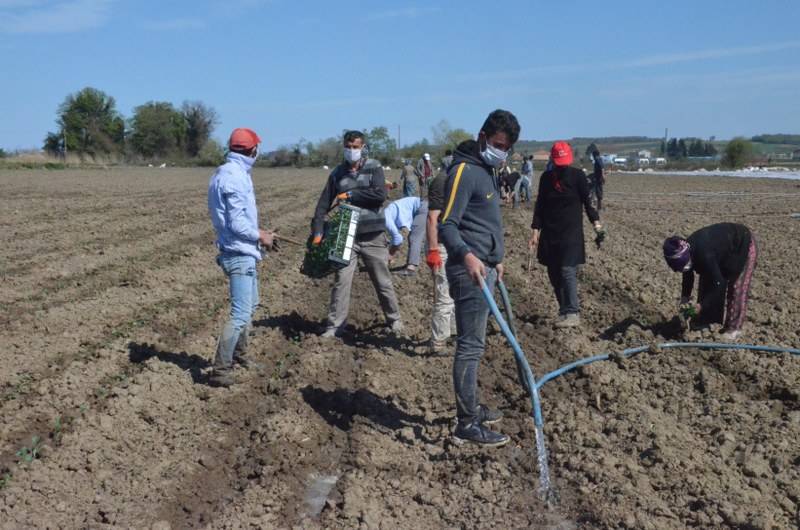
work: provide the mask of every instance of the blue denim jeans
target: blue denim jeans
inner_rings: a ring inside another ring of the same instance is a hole
[[[251,256],[224,253],[217,256],[217,262],[229,279],[229,288],[231,305],[230,316],[223,328],[218,342],[214,365],[218,369],[228,368],[233,364],[234,351],[241,352],[246,346],[247,338],[253,314],[259,302],[256,259]]]
[[[479,401],[477,393],[477,380],[479,363],[484,352],[488,317],[490,310],[479,285],[475,284],[469,276],[463,263],[453,264],[448,262],[446,269],[451,295],[455,304],[455,312],[457,331],[457,344],[453,367],[453,377],[458,421],[466,425],[477,418]],[[493,293],[497,280],[497,274],[494,268],[487,267],[488,276],[485,281]]]

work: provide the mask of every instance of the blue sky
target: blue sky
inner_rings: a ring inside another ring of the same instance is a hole
[[[261,133],[266,150],[304,138],[314,140],[339,134],[342,129],[386,125],[394,135],[400,125],[403,143],[431,136],[431,127],[441,119],[474,132],[493,108],[508,108],[520,118],[523,139],[549,139],[579,136],[634,135],[660,136],[668,126],[671,136],[729,137],[767,132],[800,132],[800,2],[795,0],[544,2],[530,0],[401,2],[371,1],[354,2],[267,0],[128,1],[124,0],[0,0],[0,53],[4,75],[0,87],[0,147],[11,149],[40,146],[47,131],[55,129],[56,109],[67,94],[91,85],[115,97],[120,111],[128,118],[134,106],[150,101],[201,100],[215,108],[222,118],[216,136],[222,139],[233,126],[249,126]]]

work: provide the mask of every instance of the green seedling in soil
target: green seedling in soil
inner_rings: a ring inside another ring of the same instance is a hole
[[[60,444],[66,426],[74,419],[70,416],[63,417],[61,416],[56,417],[53,429],[50,434],[50,436],[54,443],[58,445]]]
[[[33,381],[32,375],[25,373],[19,375],[16,382],[4,388],[2,393],[0,395],[0,401],[9,401],[18,399],[21,396],[29,394],[31,390],[31,385]]]
[[[692,304],[684,304],[680,310],[683,317],[688,320],[697,317],[697,312],[696,307]]]
[[[21,463],[30,463],[39,457],[39,453],[41,445],[41,440],[39,436],[33,436],[31,440],[31,447],[24,446],[17,451],[16,455],[20,460]]]
[[[9,473],[5,473],[1,478],[0,476],[0,490],[2,490],[10,484],[12,477],[13,476]]]

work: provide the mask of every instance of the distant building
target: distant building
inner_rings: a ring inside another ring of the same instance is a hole
[[[650,159],[647,157],[642,157],[638,158],[637,162],[640,167],[649,166],[650,164]]]
[[[624,157],[615,157],[613,160],[613,164],[616,165],[627,165],[628,161],[628,159]]]
[[[638,158],[641,159],[648,159],[652,158],[652,152],[648,150],[640,150],[638,153]]]
[[[549,160],[550,154],[548,151],[544,150],[540,150],[533,153],[534,161],[541,161],[546,162]]]
[[[655,160],[655,164],[658,166],[662,165],[666,165],[667,161],[666,158],[662,157],[657,157]]]

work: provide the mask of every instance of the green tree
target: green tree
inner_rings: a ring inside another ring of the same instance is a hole
[[[391,136],[387,128],[383,126],[378,126],[368,131],[366,134],[369,147],[369,156],[380,161],[384,165],[394,163],[397,157],[397,149],[395,141]]]
[[[223,147],[214,139],[209,139],[200,150],[197,155],[197,162],[202,166],[216,166],[222,164],[224,161],[225,156]]]
[[[0,159],[5,158],[9,155],[8,154],[4,149],[0,148]]]
[[[678,142],[678,148],[679,158],[686,158],[688,154],[688,149],[685,141],[682,137]]]
[[[710,142],[706,142],[704,146],[704,156],[707,156],[712,157],[717,156],[718,152],[715,146]]]
[[[675,159],[680,158],[680,151],[677,138],[671,138],[668,142],[666,148],[666,154],[668,158]]]
[[[471,134],[465,130],[460,128],[453,129],[450,125],[448,121],[443,119],[432,127],[433,139],[433,143],[438,147],[437,151],[443,152],[447,149],[453,149],[462,142],[474,138]]]
[[[185,144],[186,154],[190,157],[196,157],[207,143],[219,121],[216,111],[212,108],[199,101],[187,101],[182,104],[181,112],[184,118],[186,125],[186,139]]]
[[[427,152],[430,153],[433,149],[429,141],[425,137],[423,139],[410,145],[404,147],[400,152],[401,158],[410,159],[414,163]]]
[[[186,146],[187,124],[183,114],[175,109],[171,103],[165,102],[149,102],[134,109],[134,115],[131,121],[130,144],[134,151],[145,158],[158,158],[181,153]]]
[[[753,146],[751,142],[742,137],[736,137],[727,144],[724,151],[724,155],[722,161],[725,166],[732,168],[738,168],[742,167],[750,161],[753,155]]]
[[[65,146],[68,153],[77,153],[82,160],[85,156],[95,157],[101,155],[110,155],[122,152],[124,145],[124,120],[116,109],[114,98],[95,88],[87,87],[73,94],[68,95],[58,109],[58,120],[59,132],[51,132],[47,134],[44,144],[45,150],[51,153],[63,152]]]
[[[689,156],[698,157],[704,156],[705,152],[704,143],[700,139],[694,138],[696,139],[692,139],[688,149]]]

